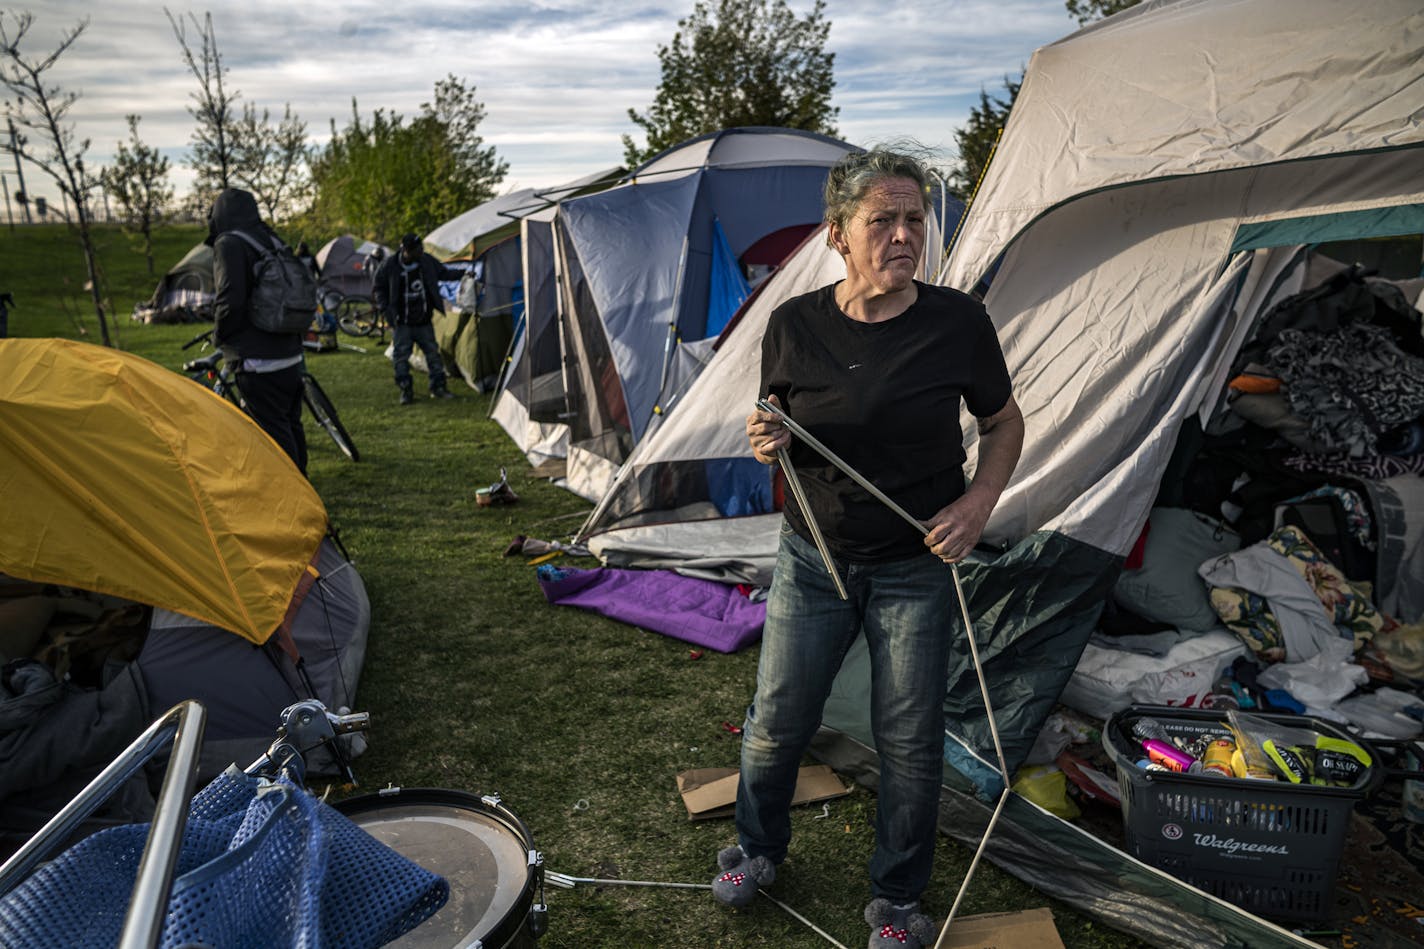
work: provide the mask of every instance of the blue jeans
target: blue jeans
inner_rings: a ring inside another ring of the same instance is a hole
[[[394,324],[393,329],[393,365],[396,384],[403,389],[413,386],[409,361],[414,346],[418,344],[426,362],[431,390],[436,391],[446,384],[446,375],[432,323],[421,325]]]
[[[758,666],[756,693],[745,722],[736,813],[739,841],[746,853],[779,863],[785,857],[791,835],[789,808],[801,759],[819,725],[823,708],[844,656],[856,637],[864,632],[870,651],[872,728],[880,761],[876,848],[869,867],[872,895],[902,902],[918,899],[930,879],[936,836],[944,735],[943,707],[952,639],[959,627],[950,568],[929,553],[885,564],[836,564],[850,599],[841,601],[816,547],[783,524]]]

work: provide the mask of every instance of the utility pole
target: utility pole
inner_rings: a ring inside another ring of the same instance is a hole
[[[5,200],[6,216],[10,232],[14,234],[14,221],[11,208],[10,195],[8,188],[8,182],[3,172],[0,172],[0,191],[3,191]]]
[[[16,172],[19,183],[19,193],[26,196],[21,202],[27,224],[33,223],[30,214],[28,196],[25,192],[25,187],[19,149],[18,136],[13,122],[13,118],[7,117],[10,139],[10,145],[16,168]]]

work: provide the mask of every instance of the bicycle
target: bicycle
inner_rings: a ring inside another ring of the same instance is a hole
[[[350,336],[361,338],[377,333],[379,338],[384,341],[387,324],[384,315],[371,297],[363,294],[343,294],[335,288],[327,288],[322,292],[321,303],[323,311],[331,315],[340,330]]]
[[[360,460],[359,451],[341,421],[334,405],[315,378],[308,370],[304,358],[301,367],[304,403],[318,423],[332,439],[340,450],[354,463]],[[221,352],[216,350],[206,356],[185,362],[182,368],[191,378],[232,402],[244,411],[249,411],[237,384],[235,374],[224,362]],[[206,330],[182,345],[184,350],[200,343],[211,344],[212,330]]]

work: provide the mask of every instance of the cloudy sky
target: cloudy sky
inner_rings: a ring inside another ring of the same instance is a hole
[[[356,0],[299,3],[250,0],[209,6],[231,89],[279,117],[286,102],[307,124],[314,141],[326,140],[332,119],[345,128],[354,96],[363,116],[379,107],[412,116],[431,97],[434,81],[453,73],[473,85],[488,114],[480,130],[510,167],[502,189],[550,186],[622,163],[621,133],[637,133],[625,110],[648,108],[660,77],[656,53],[692,8],[693,0],[487,0],[402,4]],[[1076,29],[1061,0],[904,0],[893,4],[827,0],[841,137],[858,144],[908,136],[952,156],[953,129],[964,122],[981,89],[1000,94],[1006,74],[1016,78],[1036,48]],[[170,156],[181,193],[193,177],[182,165],[194,122],[185,110],[196,83],[182,62],[177,40],[161,5],[133,0],[39,0],[33,27],[20,48],[30,57],[49,53],[61,32],[88,17],[88,28],[47,75],[62,89],[81,94],[70,114],[79,137],[92,139],[90,165],[105,162],[126,132],[124,115],[141,115],[140,137]],[[35,172],[25,171],[32,194],[54,192]],[[203,15],[204,8],[171,6],[175,16]],[[810,10],[809,0],[790,0],[798,14]],[[1,169],[13,180],[13,166],[7,161]]]

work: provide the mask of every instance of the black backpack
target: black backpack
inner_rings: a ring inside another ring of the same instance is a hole
[[[250,296],[249,321],[256,329],[275,334],[302,334],[310,327],[318,310],[316,280],[310,268],[295,257],[292,250],[275,237],[271,237],[272,246],[266,247],[244,231],[229,231],[253,247],[259,255],[253,270],[253,283]]]

